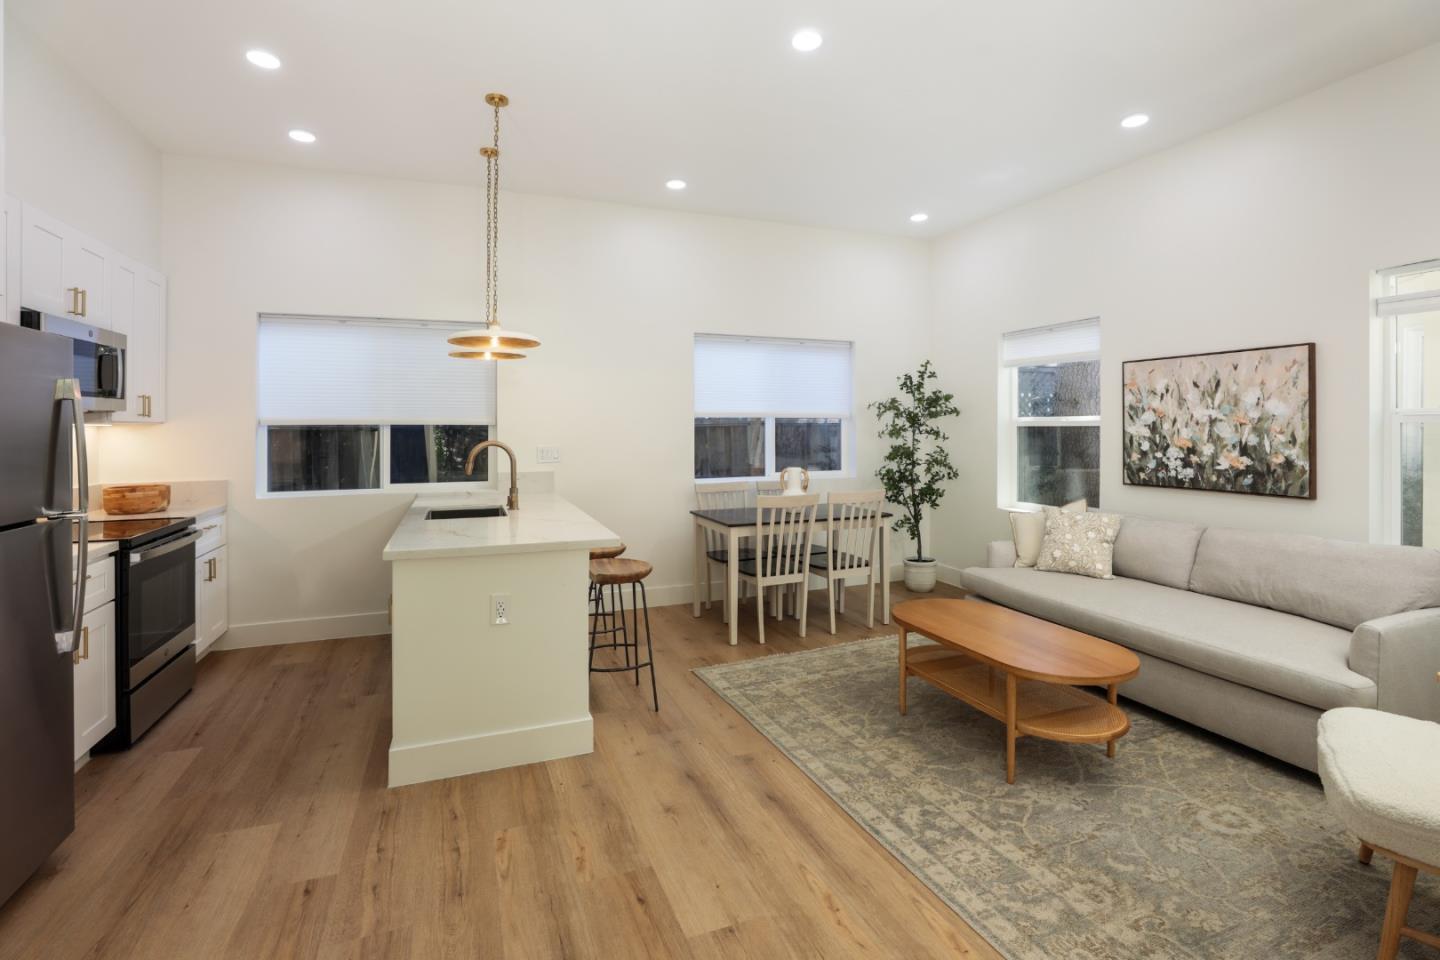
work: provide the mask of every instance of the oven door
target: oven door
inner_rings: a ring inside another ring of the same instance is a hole
[[[201,534],[192,528],[182,534],[128,553],[125,596],[125,664],[127,687],[133,689],[193,642],[196,633],[195,572],[195,545]]]

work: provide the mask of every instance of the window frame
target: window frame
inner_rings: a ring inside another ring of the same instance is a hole
[[[1405,407],[1400,402],[1400,371],[1405,359],[1400,336],[1401,318],[1407,314],[1440,312],[1440,286],[1427,291],[1398,294],[1390,293],[1396,280],[1407,275],[1440,270],[1440,258],[1375,271],[1372,287],[1372,324],[1380,327],[1381,347],[1381,386],[1379,426],[1381,434],[1381,456],[1380,535],[1384,543],[1399,544],[1403,542],[1403,500],[1401,470],[1401,439],[1404,426],[1411,424],[1433,425],[1440,430],[1440,407]]]
[[[702,339],[723,339],[761,341],[779,341],[796,344],[843,344],[848,348],[850,382],[848,386],[851,407],[844,417],[810,414],[742,413],[701,413],[693,409],[691,418],[692,464],[694,459],[694,424],[697,419],[730,418],[763,420],[765,433],[764,462],[761,474],[726,477],[693,477],[694,484],[775,481],[782,469],[796,464],[777,464],[775,437],[776,420],[839,420],[841,428],[841,464],[838,470],[808,470],[810,479],[846,479],[857,477],[855,429],[855,345],[853,341],[831,340],[823,338],[775,337],[697,332],[692,341],[692,378],[695,372],[694,343]]]
[[[768,481],[777,479],[781,470],[794,464],[779,465],[776,458],[775,427],[777,419],[839,420],[841,428],[841,468],[837,470],[808,470],[810,479],[843,478],[852,478],[856,476],[854,454],[854,416],[840,418],[832,417],[805,417],[765,415],[751,415],[748,419],[763,419],[765,423],[765,461],[761,475],[694,478],[693,482],[697,484]],[[692,417],[692,444],[694,420],[714,418],[694,413]],[[692,445],[692,462],[694,458]]]
[[[1003,334],[997,349],[998,376],[997,478],[996,499],[998,508],[1007,511],[1037,511],[1046,506],[1019,499],[1019,473],[1017,461],[1020,445],[1020,428],[1025,427],[1097,427],[1100,431],[1100,451],[1097,466],[1103,486],[1104,467],[1103,444],[1104,439],[1103,410],[1095,415],[1069,416],[1023,417],[1019,415],[1019,372],[1021,368],[1073,362],[1101,362],[1100,350],[1035,357],[1014,365],[1006,364],[1004,357],[1004,338]],[[1037,328],[1019,328],[1007,333],[1016,334],[1057,325],[1045,325]],[[1072,323],[1090,322],[1099,327],[1101,319],[1094,317]],[[1103,405],[1103,369],[1098,399]]]
[[[258,423],[256,435],[256,499],[275,499],[384,494],[459,494],[498,489],[498,482],[486,464],[487,479],[472,481],[449,481],[430,483],[393,483],[389,482],[390,464],[390,428],[396,425],[379,423],[361,423],[339,424],[331,422],[287,420]],[[373,427],[379,430],[379,458],[380,486],[367,488],[284,491],[269,491],[268,486],[268,449],[266,432],[270,426],[332,426]],[[402,426],[482,426],[488,428],[492,439],[496,436],[496,425],[478,421],[466,423],[444,423],[398,424]]]

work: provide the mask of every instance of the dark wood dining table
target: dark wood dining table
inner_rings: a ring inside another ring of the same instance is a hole
[[[740,541],[758,536],[757,507],[696,509],[690,511],[694,522],[694,572],[692,616],[701,617],[701,599],[706,578],[710,577],[706,545],[706,531],[715,531],[724,539],[727,558],[726,571],[726,598],[729,642],[732,646],[738,643],[738,612]],[[894,514],[882,511],[880,535],[875,538],[878,556],[870,559],[876,566],[881,592],[882,623],[890,624],[890,530],[889,521]],[[817,534],[822,532],[830,514],[830,504],[821,502],[817,507],[815,521]]]

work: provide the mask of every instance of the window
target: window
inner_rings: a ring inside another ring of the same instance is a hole
[[[1045,505],[1056,506],[1083,498],[1093,507],[1099,507],[1100,453],[1100,330],[1098,318],[1004,334],[1001,347],[998,500],[1002,507]]]
[[[488,458],[477,458],[475,476],[465,477],[464,468],[469,449],[491,436],[496,409],[494,364],[450,359],[445,339],[457,325],[347,318],[315,318],[264,315],[260,318],[257,359],[259,420],[257,442],[257,491],[262,495],[314,494],[327,492],[440,489],[437,485],[472,485],[489,479]]]
[[[1384,441],[1383,507],[1385,536],[1390,542],[1440,548],[1440,261],[1431,261],[1380,271],[1374,314],[1382,320],[1386,362],[1383,381]]]
[[[735,479],[774,476],[787,466],[803,466],[814,476],[853,474],[852,346],[849,342],[788,340],[697,335],[694,347],[694,462],[696,479]]]

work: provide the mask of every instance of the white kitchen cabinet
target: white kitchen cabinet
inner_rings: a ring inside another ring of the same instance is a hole
[[[0,266],[0,301],[0,322],[19,324],[21,270],[21,208],[18,202],[5,196],[0,202]]]
[[[158,423],[165,420],[167,327],[166,322],[166,281],[162,274],[115,254],[109,261],[108,308],[111,329],[127,335],[127,408],[112,415],[113,422]]]
[[[108,327],[108,264],[111,254],[102,244],[28,204],[24,204],[22,211],[21,250],[21,305],[46,312],[81,319],[100,327]]]
[[[196,656],[203,656],[212,644],[228,630],[228,591],[227,548],[223,545],[196,559]]]
[[[77,761],[116,726],[115,619],[115,602],[108,602],[86,613],[82,621],[82,636],[79,646],[72,655],[74,682],[74,756]]]

